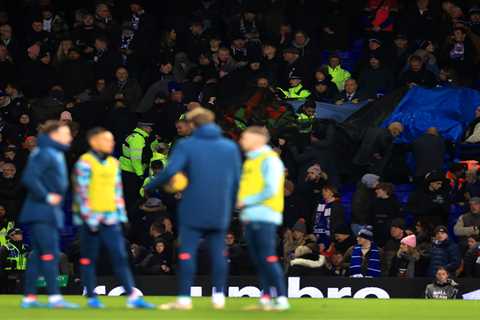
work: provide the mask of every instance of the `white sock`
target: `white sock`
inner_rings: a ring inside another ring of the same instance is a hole
[[[225,303],[225,297],[224,293],[213,293],[212,296],[212,303],[218,305],[224,305]]]
[[[283,305],[288,304],[288,301],[287,297],[283,296],[281,296],[277,298],[276,301],[279,304]]]
[[[56,303],[62,300],[63,300],[63,299],[62,295],[58,294],[54,295],[49,295],[48,299],[49,303]]]
[[[178,297],[177,298],[177,303],[181,305],[187,305],[191,304],[192,300],[191,297],[185,296],[180,296]]]

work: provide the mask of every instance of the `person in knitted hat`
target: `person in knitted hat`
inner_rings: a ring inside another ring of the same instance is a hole
[[[416,235],[410,235],[403,238],[400,242],[400,247],[398,251],[392,260],[391,266],[389,272],[389,276],[394,277],[411,278],[415,278],[416,266],[416,262],[420,260],[420,255],[416,247]]]
[[[284,260],[285,268],[289,266],[290,262],[294,257],[295,250],[300,246],[305,245],[306,240],[315,241],[315,238],[311,235],[307,235],[306,220],[300,217],[290,231],[289,228],[285,233],[283,243]]]
[[[352,215],[351,226],[353,234],[356,235],[362,228],[371,223],[370,219],[370,215],[373,202],[375,198],[375,189],[380,181],[380,176],[373,174],[369,173],[364,175],[358,183],[355,191],[352,198]]]
[[[358,278],[359,277],[379,277],[381,274],[380,265],[380,253],[378,247],[373,241],[373,234],[371,226],[361,229],[357,235],[357,245],[356,245],[348,250],[345,255],[345,262],[349,264],[349,273],[350,277]]]

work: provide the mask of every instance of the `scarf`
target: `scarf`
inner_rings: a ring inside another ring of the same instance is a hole
[[[313,231],[314,234],[317,239],[317,243],[321,243],[325,245],[326,248],[330,247],[332,230],[331,229],[331,215],[332,205],[334,204],[335,200],[325,204],[320,204],[318,205],[315,217]]]
[[[361,245],[356,245],[353,250],[351,258],[350,267],[350,276],[356,277],[360,276],[371,277],[378,277],[381,275],[380,264],[380,257],[378,247],[373,242],[370,249],[368,253],[368,257],[363,257]],[[367,273],[366,275],[362,273],[362,262],[363,258],[368,259],[367,264]]]

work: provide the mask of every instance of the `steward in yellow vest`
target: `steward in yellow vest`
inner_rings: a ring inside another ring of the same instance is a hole
[[[23,243],[23,234],[21,229],[17,228],[13,228],[8,231],[8,239],[4,246],[0,247],[0,269],[7,271],[25,271],[27,264],[27,250]]]
[[[280,88],[277,89],[283,94],[283,98],[289,100],[294,100],[299,101],[306,100],[311,94],[311,92],[305,88],[304,87],[302,83],[302,79],[301,77],[296,75],[292,75],[289,80],[289,84],[290,86],[287,90]]]

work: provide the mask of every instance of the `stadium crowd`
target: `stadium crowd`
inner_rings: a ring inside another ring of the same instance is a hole
[[[37,144],[37,126],[50,118],[69,123],[75,138],[67,155],[69,170],[87,147],[85,131],[99,125],[113,132],[117,142],[115,155],[120,159],[129,223],[126,227],[131,264],[137,274],[170,275],[175,273],[176,229],[175,210],[182,193],[144,193],[143,187],[165,166],[177,140],[192,135],[192,127],[183,114],[200,106],[213,110],[225,135],[235,140],[247,125],[264,125],[270,130],[272,147],[281,155],[286,167],[284,224],[277,243],[287,275],[320,275],[362,277],[433,277],[441,266],[454,277],[480,277],[480,181],[476,167],[453,161],[451,142],[445,140],[434,126],[408,146],[395,145],[393,140],[404,131],[402,123],[394,122],[386,128],[361,128],[362,135],[352,140],[334,120],[315,118],[316,101],[339,107],[367,102],[378,106],[393,93],[415,87],[478,87],[480,54],[480,1],[400,0],[213,0],[188,1],[106,0],[101,1],[1,0],[0,9],[0,274],[24,270],[28,252],[20,225],[15,224],[24,196],[20,180],[25,163]],[[237,213],[226,238],[231,275],[253,274]],[[63,274],[78,274],[79,243],[72,224],[64,231],[62,269]],[[480,144],[480,108],[473,121],[465,130],[464,143]],[[406,151],[413,153],[417,169],[408,171],[404,164]],[[110,265],[100,254],[98,274],[110,274]],[[208,259],[200,259],[199,274],[208,273]],[[407,199],[400,199],[396,188],[407,188]],[[362,46],[358,56],[352,55],[353,46]],[[452,212],[456,210],[461,216],[452,222]],[[199,256],[209,254],[201,245]],[[300,101],[298,112],[291,106]],[[64,210],[72,211],[67,200]]]

